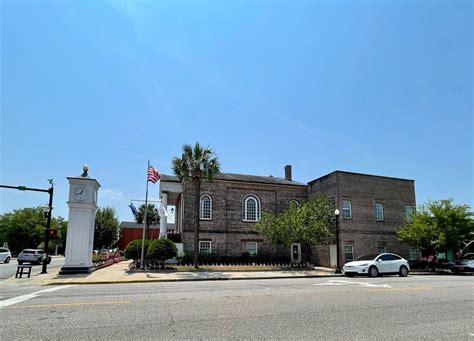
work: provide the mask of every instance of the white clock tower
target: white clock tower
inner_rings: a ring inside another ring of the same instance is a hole
[[[58,274],[67,274],[90,273],[93,266],[92,261],[95,219],[95,215],[97,208],[97,193],[100,186],[97,180],[89,177],[87,164],[83,166],[83,175],[76,177],[67,177],[70,187],[68,204],[69,208],[69,213],[66,244],[65,263]]]

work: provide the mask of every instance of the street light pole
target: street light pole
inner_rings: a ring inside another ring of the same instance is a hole
[[[41,274],[46,274],[47,272],[47,266],[49,255],[49,240],[51,224],[52,208],[54,187],[53,186],[51,182],[51,186],[48,190],[49,196],[49,202],[47,210],[47,224],[45,234],[45,258],[43,259],[42,270]]]
[[[336,268],[335,273],[337,274],[341,274],[340,261],[340,252],[339,229],[339,216],[340,212],[337,208],[334,212],[336,217],[336,262]]]

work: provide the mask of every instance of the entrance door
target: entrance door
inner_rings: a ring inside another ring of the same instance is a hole
[[[335,244],[331,244],[330,247],[330,267],[336,267],[337,265],[337,248]]]

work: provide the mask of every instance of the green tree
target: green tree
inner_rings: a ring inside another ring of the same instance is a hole
[[[43,207],[36,207],[32,208],[27,208],[16,210],[0,215],[0,246],[8,242],[9,249],[14,252],[19,252],[23,249],[28,248],[35,248],[41,245],[44,246],[46,223],[47,222],[43,211]],[[49,251],[56,242],[66,238],[67,222],[62,217],[54,218],[51,219],[51,229],[58,229],[58,235],[50,240]]]
[[[181,158],[175,157],[172,162],[174,173],[184,185],[186,181],[190,181],[192,186],[194,189],[195,211],[194,244],[194,267],[198,269],[199,245],[199,238],[200,222],[199,218],[200,202],[200,190],[202,181],[205,180],[212,181],[215,176],[220,172],[220,164],[212,149],[210,148],[204,148],[197,142],[193,148],[191,145],[184,145]]]
[[[154,204],[147,204],[147,222],[145,228],[145,238],[148,239],[149,237],[149,226],[154,224],[158,224],[160,221],[158,210]],[[138,224],[142,224],[144,219],[145,209],[145,203],[138,208],[137,216],[136,214],[135,219]]]
[[[146,258],[153,263],[158,262],[164,267],[165,260],[176,257],[177,253],[177,249],[175,244],[171,240],[167,239],[159,239],[157,240],[153,240],[148,247],[147,254]]]
[[[119,221],[116,215],[115,209],[110,207],[103,208],[99,208],[96,213],[95,221],[94,234],[94,249],[106,248],[110,248],[115,244],[118,239],[119,235]]]
[[[270,212],[264,212],[261,219],[256,226],[256,230],[267,237],[274,245],[288,246],[293,243],[301,243],[304,250],[308,251],[311,245],[320,245],[332,240],[335,223],[334,208],[334,202],[330,200],[324,195],[319,193],[310,200],[299,205],[291,204],[289,208],[280,214],[276,215]]]
[[[136,239],[138,240],[133,240],[129,242],[124,251],[124,254],[127,259],[132,259],[136,261],[141,259],[142,239]],[[146,254],[151,241],[146,239],[144,244],[145,250],[145,254]]]
[[[468,205],[460,205],[454,204],[452,199],[447,200],[431,201],[421,206],[414,214],[412,221],[406,223],[398,230],[397,235],[399,239],[408,243],[427,253],[432,254],[436,252],[451,250],[456,251],[462,247],[462,241],[472,239],[474,234],[473,214]]]

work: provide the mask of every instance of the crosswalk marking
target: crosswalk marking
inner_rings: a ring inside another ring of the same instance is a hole
[[[366,282],[360,282],[344,280],[329,280],[323,283],[312,284],[312,285],[319,286],[358,286],[370,288],[392,288],[390,285],[386,284],[381,284]]]
[[[23,302],[36,297],[40,294],[42,293],[53,292],[58,290],[67,288],[73,286],[71,285],[63,285],[65,286],[60,286],[42,290],[28,294],[15,297],[6,300],[0,301],[0,309],[12,305]]]

